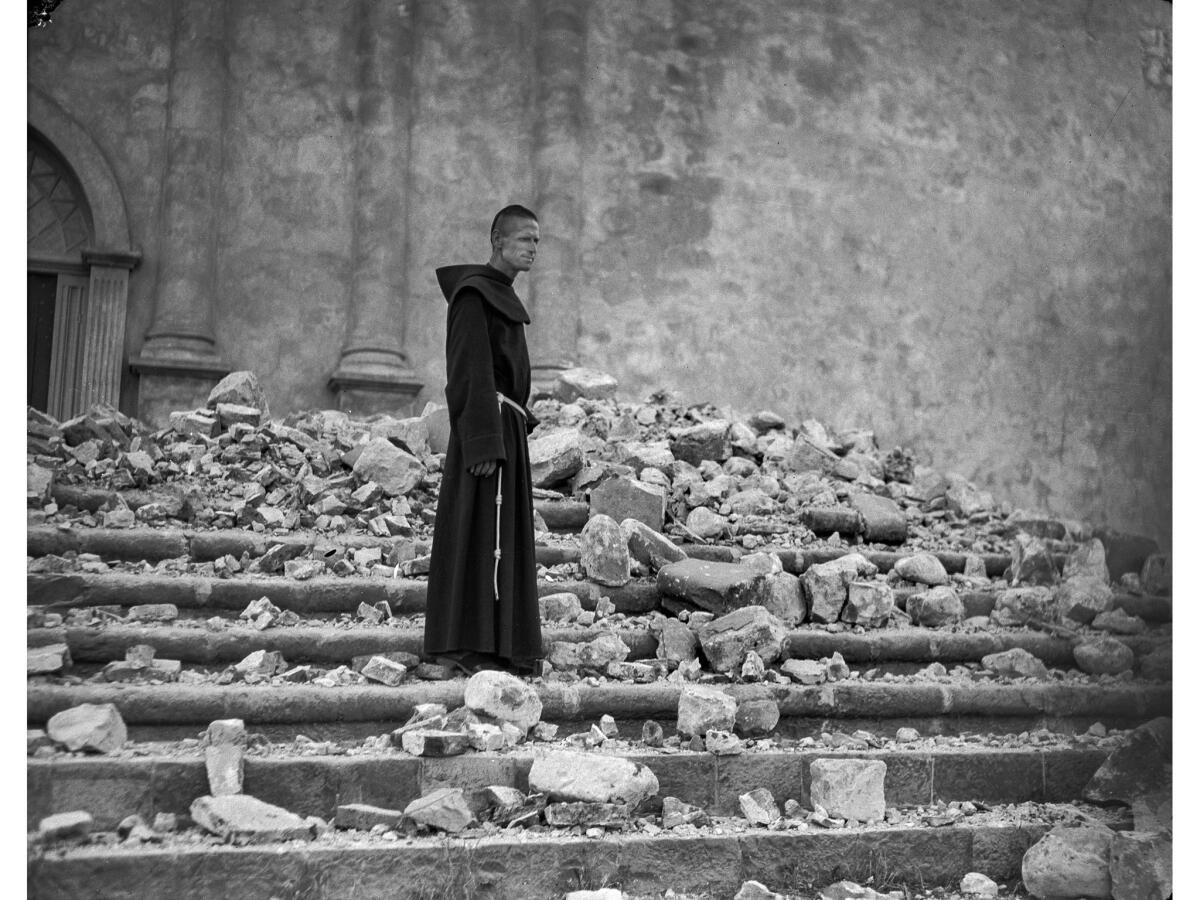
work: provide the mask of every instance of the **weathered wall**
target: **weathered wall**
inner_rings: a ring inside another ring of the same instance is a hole
[[[615,372],[631,399],[665,386],[693,399],[875,429],[882,445],[909,444],[937,466],[961,472],[1016,504],[1170,537],[1170,94],[1144,75],[1143,30],[1170,28],[1170,5],[1161,0],[1012,3],[700,2],[696,0],[608,0],[590,4],[587,28],[579,362]],[[295,1],[228,5],[228,94],[225,101],[215,318],[218,347],[229,364],[256,370],[273,400],[273,412],[332,404],[327,384],[345,337],[352,248],[356,46],[354,2]],[[414,46],[406,242],[408,296],[397,301],[396,327],[431,400],[441,398],[444,307],[431,272],[437,264],[486,258],[486,224],[500,203],[534,200],[535,38],[545,0],[417,0],[396,7],[411,18]],[[95,0],[61,6],[51,27],[29,32],[29,79],[82,125],[109,155],[146,259],[132,277],[127,350],[137,352],[153,313],[171,39],[159,4],[140,0]]]

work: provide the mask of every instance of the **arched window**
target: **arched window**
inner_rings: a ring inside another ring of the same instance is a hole
[[[42,257],[51,263],[56,257],[82,265],[82,251],[93,244],[93,228],[91,212],[78,181],[67,165],[36,131],[29,129],[27,148],[28,168],[27,241],[29,256]]]

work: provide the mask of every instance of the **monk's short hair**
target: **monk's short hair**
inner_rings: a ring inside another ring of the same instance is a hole
[[[524,206],[514,204],[505,207],[497,213],[492,223],[489,235],[499,230],[502,235],[508,234],[515,222],[529,220],[538,222],[537,215]]]

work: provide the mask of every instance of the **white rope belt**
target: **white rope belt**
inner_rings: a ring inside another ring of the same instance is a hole
[[[502,464],[498,464],[496,474],[497,479],[495,504],[496,512],[493,585],[494,589],[494,601],[498,603],[500,599],[498,583],[498,575],[501,557],[500,535],[501,525],[502,490]],[[506,404],[516,411],[524,421],[526,417],[525,410],[517,403],[498,391],[497,398],[500,409]]]

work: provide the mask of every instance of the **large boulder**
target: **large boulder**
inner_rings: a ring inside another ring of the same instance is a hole
[[[812,804],[822,806],[830,816],[861,821],[883,820],[885,808],[884,784],[887,768],[885,761],[841,758],[825,758],[815,760],[810,764]]]
[[[658,793],[659,785],[657,778],[648,767],[623,758],[596,753],[580,753],[564,751],[555,751],[534,757],[528,777],[530,792],[546,793],[553,802],[569,802],[614,803],[636,805]]]
[[[525,732],[540,720],[542,703],[537,693],[529,684],[507,672],[484,670],[472,675],[467,681],[464,692],[464,704],[467,708],[495,719],[508,722]]]
[[[1022,880],[1026,889],[1036,898],[1110,898],[1112,886],[1109,869],[1114,831],[1102,825],[1074,824],[1056,826],[1026,851],[1021,865]]]
[[[711,668],[717,672],[732,672],[739,669],[748,652],[754,650],[766,665],[778,660],[787,632],[781,621],[767,611],[764,607],[755,605],[741,608],[702,625],[698,631],[698,639]]]
[[[687,558],[686,554],[668,538],[649,527],[643,522],[633,518],[627,518],[620,522],[621,533],[625,536],[630,556],[651,572],[656,572],[665,566]]]
[[[587,577],[603,585],[620,586],[630,582],[630,554],[625,536],[616,521],[607,515],[599,514],[592,516],[585,525],[580,536],[581,564]]]
[[[704,735],[710,730],[723,731],[732,731],[736,723],[737,703],[735,698],[714,687],[698,685],[685,685],[681,691],[678,703],[676,729],[683,736]]]
[[[687,601],[706,610],[719,614],[748,605],[763,605],[768,595],[767,576],[753,568],[734,563],[716,562],[689,558],[664,566],[657,574],[658,591],[664,596]]]
[[[427,472],[418,458],[394,445],[385,438],[373,438],[363,446],[353,466],[353,472],[363,482],[374,482],[388,495],[395,497],[406,495],[421,483]]]
[[[730,422],[722,420],[717,420],[698,424],[692,427],[672,429],[670,433],[671,440],[669,446],[674,457],[697,466],[706,459],[721,462],[732,456],[732,447],[729,436]]]
[[[85,703],[56,713],[47,721],[46,732],[50,739],[65,746],[67,750],[110,753],[120,749],[127,739],[127,730],[119,711],[113,703],[97,704]]]
[[[666,493],[662,486],[624,477],[609,478],[591,490],[589,502],[591,513],[607,515],[617,521],[633,519],[641,522],[657,533],[663,530],[666,502]]]
[[[577,473],[584,465],[587,438],[580,429],[566,428],[549,433],[529,441],[528,448],[531,476],[535,487],[547,488],[565,482]]]

